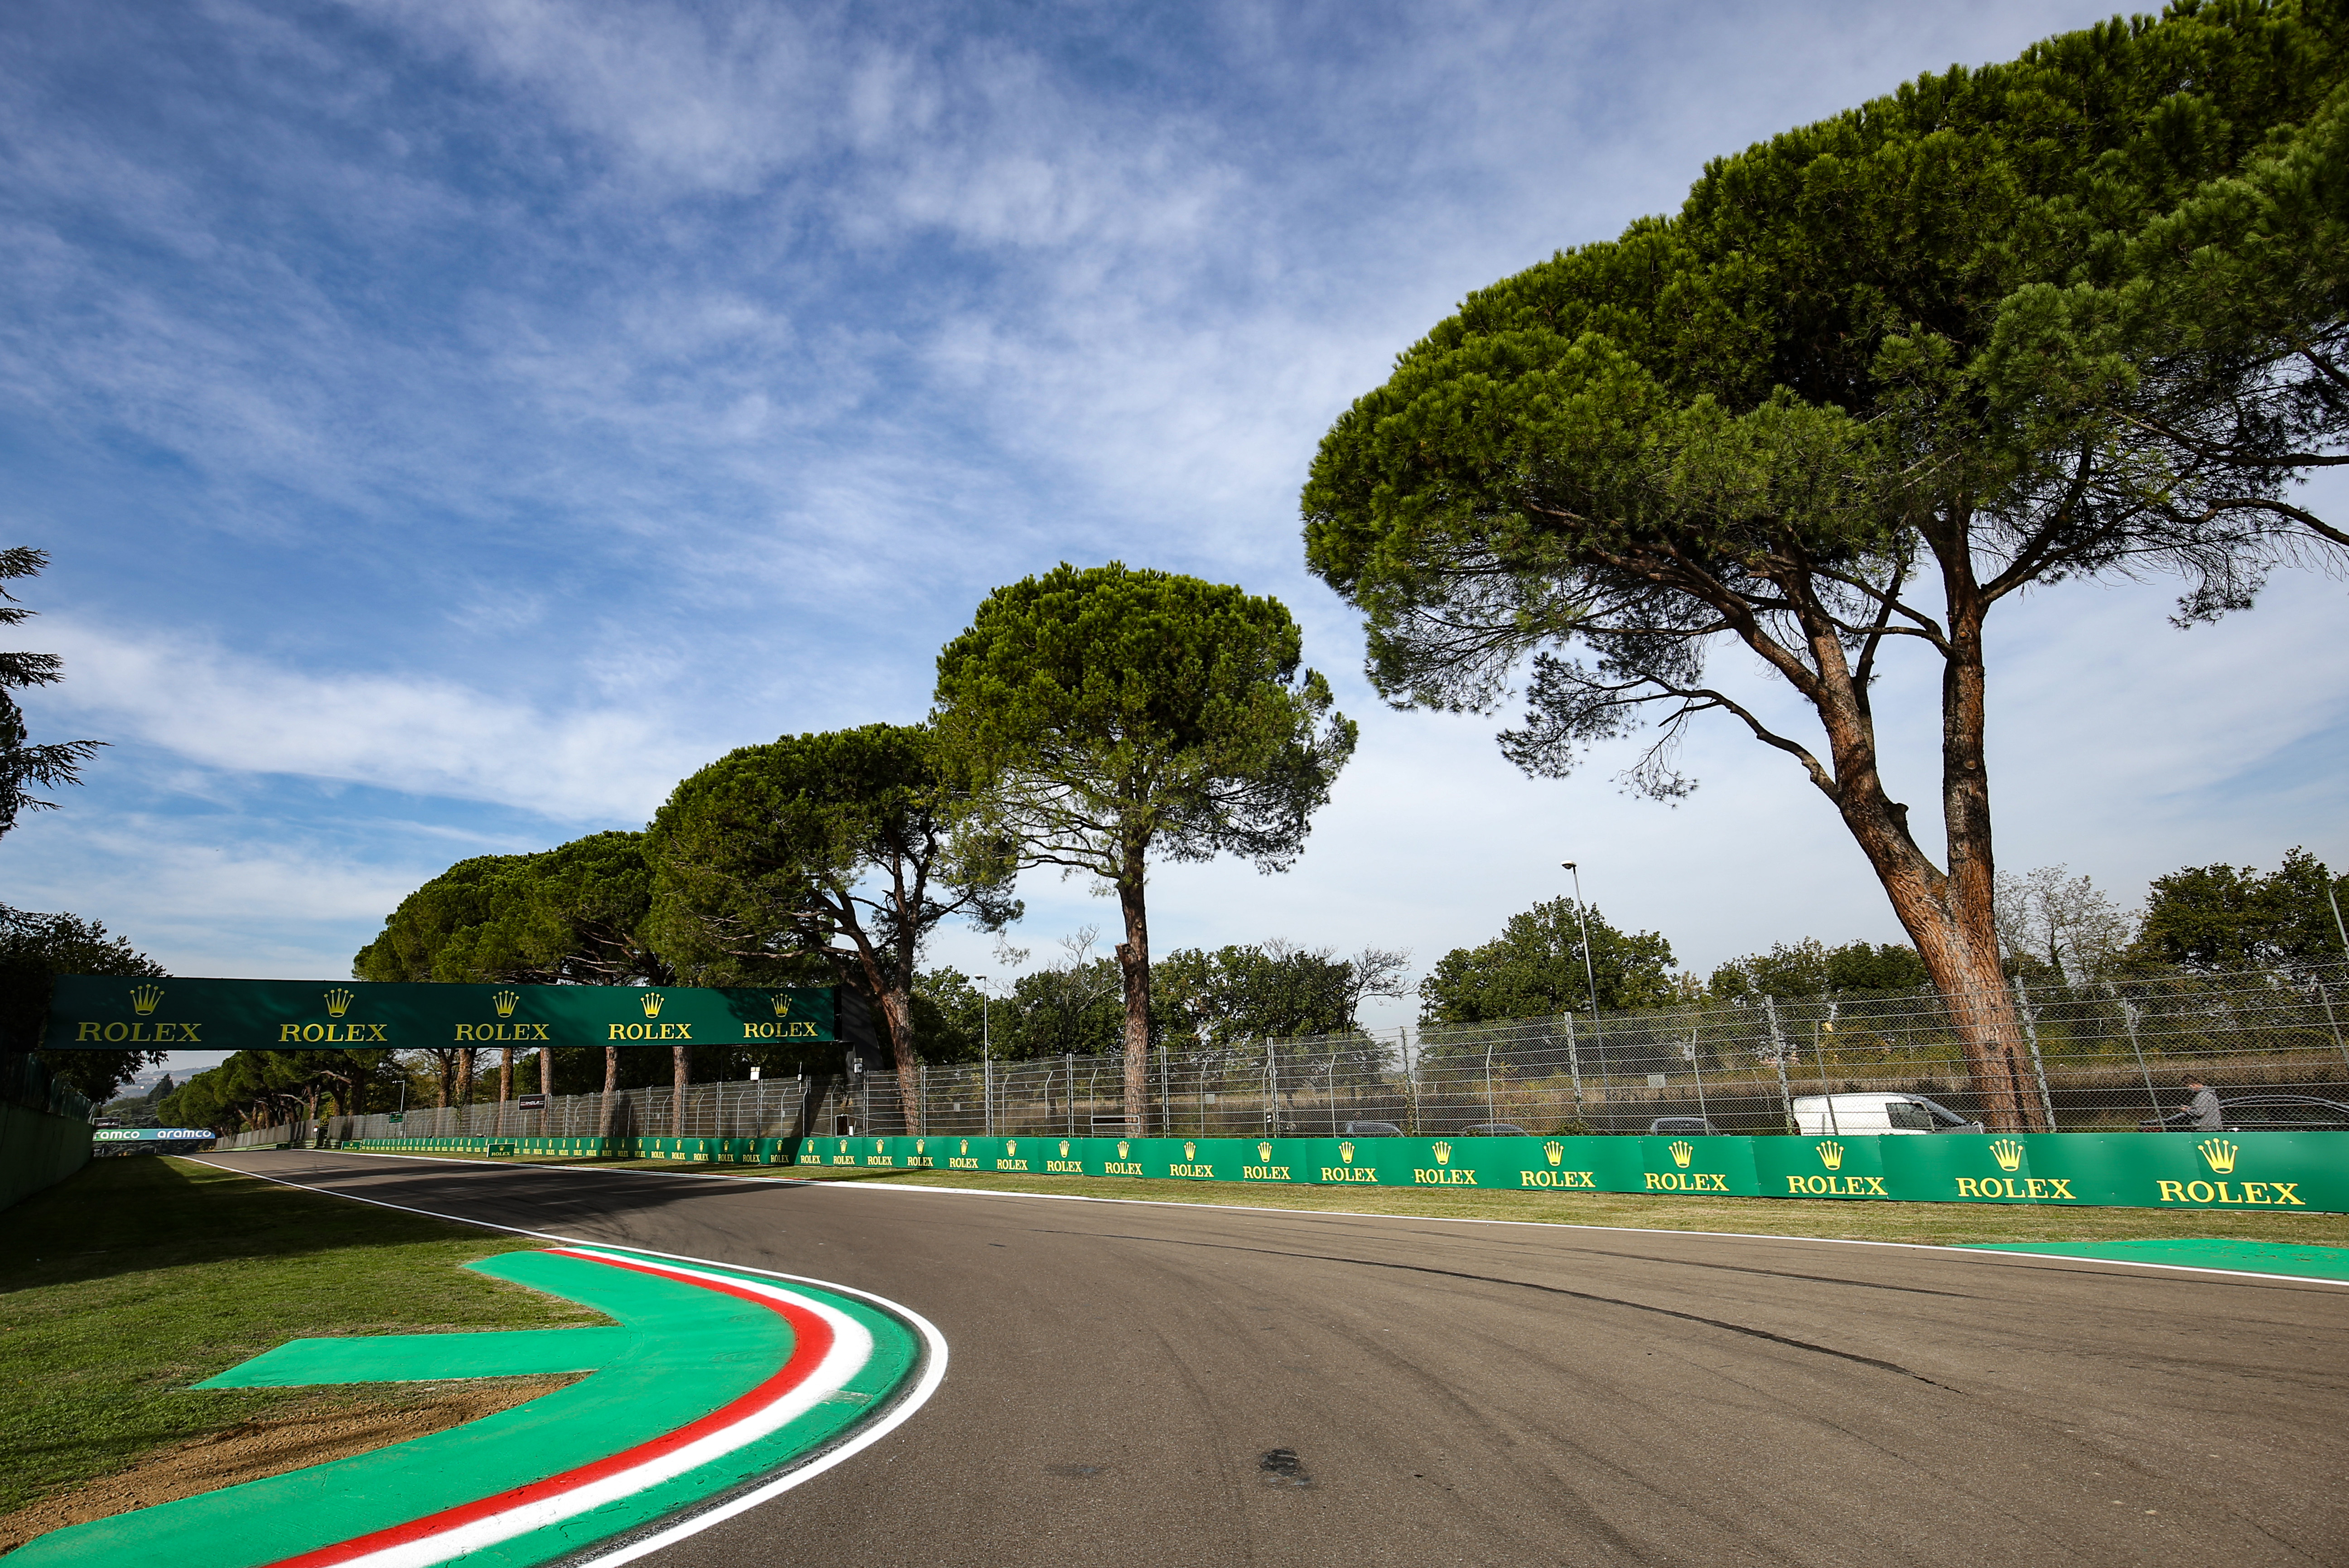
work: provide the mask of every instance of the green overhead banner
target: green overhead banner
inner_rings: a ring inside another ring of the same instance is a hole
[[[727,988],[460,984],[60,976],[56,980],[43,1047],[51,1050],[190,1047],[216,1050],[401,1049],[475,1046],[710,1045],[753,1046],[838,1040],[835,992],[829,988]]]

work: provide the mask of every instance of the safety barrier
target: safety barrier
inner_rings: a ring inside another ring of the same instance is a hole
[[[473,1154],[498,1157],[564,1157],[584,1158],[649,1159],[771,1165],[792,1165],[798,1138],[672,1137],[531,1137],[486,1135],[468,1137],[321,1139],[317,1147],[374,1152],[413,1154]]]
[[[1545,1190],[2125,1207],[2349,1211],[2349,1132],[2284,1132],[1795,1137],[1320,1137],[1267,1138],[831,1137],[805,1139],[797,1154],[802,1165],[1225,1181],[1254,1185],[1363,1185],[1442,1189]]]

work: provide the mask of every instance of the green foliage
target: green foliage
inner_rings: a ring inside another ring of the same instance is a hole
[[[1916,950],[1904,944],[1856,941],[1830,948],[1811,938],[1792,944],[1775,943],[1768,951],[1734,960],[1715,968],[1707,989],[1717,1001],[1740,1001],[1767,997],[1795,999],[1912,990],[1930,984],[1930,979]]]
[[[389,1050],[322,1051],[242,1051],[232,1054],[220,1064],[194,1075],[169,1096],[156,1099],[156,1113],[165,1124],[210,1128],[225,1133],[245,1126],[278,1125],[298,1118],[314,1119],[321,1114],[353,1115],[384,1107],[384,1099],[405,1077],[405,1070]]]
[[[27,1047],[38,1041],[46,1023],[53,977],[67,974],[164,977],[167,971],[100,924],[67,913],[44,914],[17,910],[0,904],[0,1049]],[[54,1076],[96,1104],[104,1104],[143,1066],[162,1061],[165,1052],[132,1050],[109,1051],[73,1050],[33,1052]]]
[[[1256,944],[1226,946],[1211,953],[1200,949],[1176,950],[1154,968],[1154,999],[1161,1013],[1179,1022],[1181,1037],[1217,1049],[1247,1039],[1292,1039],[1350,1033],[1359,1027],[1359,1005],[1365,995],[1402,995],[1403,954],[1376,950],[1341,960],[1328,949],[1308,949],[1278,938]]]
[[[13,694],[14,691],[54,683],[62,679],[62,660],[56,655],[24,652],[0,652],[0,836],[9,832],[22,810],[53,808],[57,803],[31,794],[32,787],[79,784],[79,767],[104,742],[84,741],[36,744],[30,742],[23,711]],[[48,564],[47,552],[24,546],[0,549],[0,581],[36,576]],[[5,587],[0,587],[0,627],[16,626],[35,613],[20,607]]]
[[[363,980],[459,983],[508,981],[540,983],[673,983],[677,976],[643,935],[651,907],[651,876],[643,833],[604,832],[536,854],[480,857],[459,862],[410,894],[387,919],[383,931],[354,958],[354,976]]]
[[[2294,847],[2272,874],[2221,864],[2181,869],[2153,880],[2134,957],[2198,970],[2251,968],[2295,971],[2347,961],[2326,890],[2349,909],[2349,877],[2337,878],[2302,848]]]
[[[1463,1024],[1588,1012],[1590,976],[1594,975],[1601,1011],[1653,1008],[1682,999],[1683,989],[1673,973],[1670,942],[1658,932],[1625,933],[1612,927],[1594,906],[1579,912],[1573,899],[1560,897],[1510,918],[1500,938],[1475,949],[1454,949],[1420,982],[1421,1023],[1427,1025]],[[1588,914],[1590,975],[1585,973],[1581,916]]]

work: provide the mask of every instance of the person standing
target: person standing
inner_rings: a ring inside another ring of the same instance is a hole
[[[2188,1125],[2190,1130],[2221,1130],[2223,1122],[2219,1096],[2198,1076],[2189,1075],[2184,1081],[2184,1085],[2190,1093],[2190,1098],[2185,1110],[2189,1118]]]

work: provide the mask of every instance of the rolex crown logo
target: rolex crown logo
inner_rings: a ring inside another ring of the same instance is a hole
[[[967,1157],[968,1149],[968,1141],[967,1138],[959,1141],[957,1153]]]
[[[791,1006],[791,998],[789,992],[778,991],[771,995],[771,1003],[775,1015],[780,1018],[787,1015]]]
[[[1071,1146],[1070,1140],[1064,1139],[1058,1144],[1059,1157],[1064,1159],[1068,1157]]]
[[[1016,1156],[1018,1142],[1014,1139],[1007,1139],[1005,1145],[1005,1154],[1008,1158]]]
[[[354,1000],[354,992],[337,987],[324,993],[325,1005],[331,1018],[342,1018]]]
[[[839,1152],[844,1153],[848,1152],[849,1143],[847,1139],[843,1138],[839,1140]]]
[[[510,990],[501,990],[492,999],[498,1016],[502,1018],[512,1017],[520,999],[517,993]]]
[[[1438,1141],[1433,1147],[1433,1151],[1439,1166],[1447,1165],[1452,1154],[1452,1147],[1447,1141]]]
[[[875,1137],[874,1141],[874,1153],[878,1154],[884,1152],[885,1148],[885,1139]]]
[[[1684,1140],[1675,1140],[1667,1147],[1676,1168],[1685,1168],[1691,1164],[1693,1151],[1692,1147]]]
[[[917,1156],[925,1152],[926,1145],[926,1139],[917,1139],[915,1151]]]
[[[2220,1175],[2231,1174],[2234,1169],[2239,1148],[2231,1141],[2222,1138],[2210,1138],[2197,1146],[2198,1149],[2213,1173]]]
[[[647,990],[639,1000],[645,1016],[648,1019],[657,1018],[662,1009],[665,999],[658,991]]]
[[[1563,1145],[1555,1139],[1544,1143],[1543,1149],[1548,1164],[1555,1168],[1561,1163],[1564,1151]]]
[[[1351,1140],[1341,1142],[1339,1147],[1342,1162],[1350,1164],[1354,1156],[1355,1147]]]
[[[1186,1163],[1195,1158],[1196,1146],[1195,1142],[1187,1141],[1184,1145],[1184,1153]]]
[[[1268,1141],[1259,1141],[1257,1147],[1260,1161],[1270,1162],[1274,1146]]]
[[[1830,1171],[1839,1170],[1844,1156],[1844,1147],[1838,1142],[1826,1141],[1816,1145],[1816,1151],[1823,1166]]]
[[[154,1012],[164,994],[162,988],[150,984],[141,984],[131,989],[129,995],[135,1012],[141,1016],[148,1016]]]
[[[1120,1140],[1117,1146],[1117,1152],[1120,1161],[1125,1160],[1129,1157],[1130,1144],[1127,1140]]]
[[[2015,1171],[2021,1164],[2024,1152],[2024,1147],[2012,1138],[2001,1138],[1991,1143],[1990,1149],[2001,1169],[2010,1172]]]

